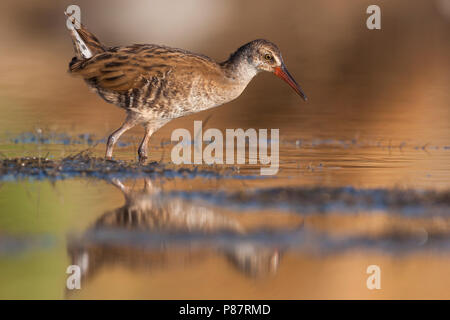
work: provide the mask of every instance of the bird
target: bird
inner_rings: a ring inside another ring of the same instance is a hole
[[[69,73],[82,78],[92,90],[107,102],[115,105],[125,110],[127,114],[124,123],[107,138],[105,159],[112,160],[114,145],[124,133],[137,125],[144,126],[145,134],[138,148],[138,162],[143,165],[148,158],[148,143],[153,133],[172,120],[181,117],[219,106],[238,98],[253,78],[260,72],[270,72],[288,83],[300,97],[307,101],[305,93],[287,69],[278,46],[268,40],[262,39],[253,40],[239,47],[226,61],[218,62],[204,55],[162,45],[148,44],[136,44],[125,46],[106,46],[100,42],[96,36],[70,14],[65,12],[73,26],[70,31],[75,53],[69,64]]]

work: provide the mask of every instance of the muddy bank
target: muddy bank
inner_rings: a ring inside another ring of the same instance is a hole
[[[234,175],[233,169],[229,168],[220,172],[210,170],[206,170],[198,167],[173,169],[167,168],[162,164],[156,162],[152,162],[144,165],[134,162],[115,160],[107,160],[103,158],[95,157],[83,152],[76,155],[57,160],[45,158],[31,157],[7,159],[0,160],[0,181],[11,181],[25,179],[44,179],[57,180],[80,177],[89,177],[106,180],[122,178],[158,177],[171,178],[175,177],[188,178],[202,177],[205,178],[217,178],[230,176],[241,177],[238,175]]]
[[[441,191],[433,190],[387,188],[369,189],[363,189],[352,187],[298,187],[254,188],[236,192],[228,191],[184,191],[172,192],[166,195],[184,198],[186,200],[197,200],[204,201],[215,206],[225,206],[235,210],[260,210],[269,209],[285,210],[305,214],[314,213],[339,212],[354,213],[365,211],[387,211],[412,216],[431,215],[446,216],[450,215],[450,190]],[[110,181],[117,179],[160,178],[168,179],[175,178],[184,178],[188,179],[201,178],[221,179],[225,178],[240,179],[269,179],[260,176],[240,175],[238,170],[231,168],[222,168],[218,170],[214,167],[167,168],[164,164],[153,162],[142,166],[138,163],[118,160],[106,160],[102,158],[94,157],[85,152],[58,160],[43,158],[24,158],[4,159],[0,161],[0,181],[13,181],[25,179],[41,179],[57,180],[81,177],[92,178]]]
[[[288,188],[272,188],[230,193],[224,192],[213,193],[209,192],[174,192],[173,195],[180,196],[186,199],[195,199],[219,206],[226,205],[236,210],[255,210],[274,209],[307,214],[338,212],[350,213],[384,211],[411,216],[450,216],[450,191],[383,189],[359,189],[352,187],[290,187]]]

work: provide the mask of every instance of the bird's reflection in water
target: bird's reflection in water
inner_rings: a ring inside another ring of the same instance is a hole
[[[125,198],[125,205],[112,211],[104,213],[82,236],[69,239],[68,251],[72,264],[80,266],[83,281],[91,278],[102,269],[120,265],[135,271],[147,271],[156,268],[175,268],[192,263],[199,262],[213,254],[218,254],[222,256],[241,273],[247,276],[257,278],[265,277],[277,272],[280,259],[280,247],[272,243],[248,241],[254,231],[246,231],[240,222],[214,208],[201,205],[195,202],[165,194],[161,189],[154,186],[150,180],[146,178],[144,188],[138,191],[126,186],[120,180],[115,180],[111,183],[121,190]]]
[[[121,190],[125,197],[125,206],[105,214],[100,217],[95,224],[94,228],[98,229],[105,228],[117,228],[131,230],[142,230],[174,233],[197,232],[234,232],[239,233],[243,231],[239,223],[222,214],[217,213],[213,210],[204,206],[200,206],[188,201],[178,198],[165,196],[161,189],[153,186],[151,180],[145,178],[143,191],[134,191],[133,188],[127,187],[118,180],[113,180],[112,183]]]

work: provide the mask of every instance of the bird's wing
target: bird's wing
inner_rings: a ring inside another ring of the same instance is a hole
[[[111,48],[106,52],[98,54],[87,60],[78,60],[74,58],[69,66],[71,73],[82,76],[87,81],[100,88],[117,92],[126,92],[130,90],[144,86],[147,82],[157,78],[162,79],[172,70],[173,66],[166,62],[169,60],[174,61],[173,57],[180,57],[181,52],[172,52],[161,47],[150,45],[134,45],[129,47]]]

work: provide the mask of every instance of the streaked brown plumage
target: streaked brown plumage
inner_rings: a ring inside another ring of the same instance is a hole
[[[269,71],[283,79],[300,95],[306,100],[305,96],[298,85],[284,66],[280,51],[276,45],[266,40],[255,40],[241,47],[225,62],[218,63],[206,56],[189,52],[184,50],[149,44],[138,44],[120,47],[106,47],[91,33],[81,25],[79,29],[75,29],[71,32],[76,55],[69,64],[69,70],[72,74],[81,76],[93,90],[105,100],[126,110],[127,118],[120,128],[111,134],[107,144],[106,157],[111,159],[114,145],[124,132],[139,124],[144,126],[145,134],[138,151],[140,163],[147,159],[147,145],[151,135],[170,120],[221,105],[237,98],[256,74],[261,71]],[[93,56],[85,57],[82,49],[83,45],[90,50]]]

